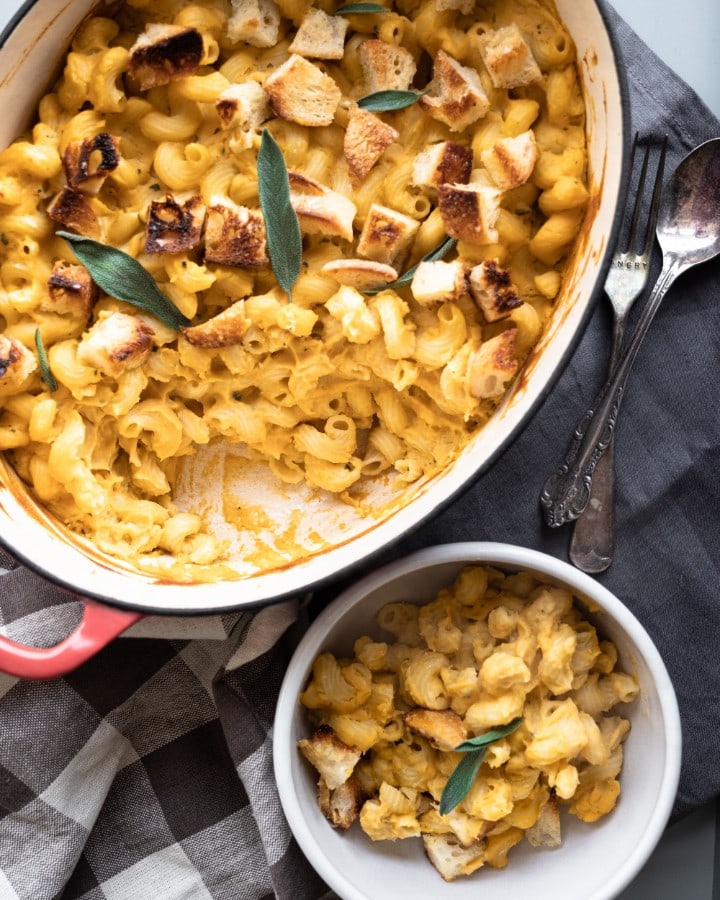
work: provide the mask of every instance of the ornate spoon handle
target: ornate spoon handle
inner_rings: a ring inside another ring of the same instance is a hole
[[[550,527],[558,527],[579,517],[586,508],[590,498],[594,470],[612,438],[630,370],[650,324],[664,296],[672,284],[685,267],[673,256],[665,256],[663,268],[643,310],[631,340],[592,406],[585,414],[576,428],[571,445],[561,468],[546,481],[539,499]]]

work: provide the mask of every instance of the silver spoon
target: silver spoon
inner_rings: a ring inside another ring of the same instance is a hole
[[[630,342],[618,361],[595,402],[576,429],[573,442],[561,468],[546,481],[540,499],[548,526],[555,527],[577,519],[585,509],[590,498],[594,469],[611,440],[630,371],[644,337],[663,298],[673,283],[683,272],[720,254],[720,137],[701,144],[683,159],[665,186],[658,215],[657,236],[663,255],[662,270],[642,312]]]

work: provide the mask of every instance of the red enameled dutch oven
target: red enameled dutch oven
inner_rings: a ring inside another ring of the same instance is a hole
[[[206,614],[251,608],[302,593],[378,553],[449,503],[497,458],[547,394],[576,344],[603,280],[615,228],[618,202],[626,172],[626,91],[615,47],[603,15],[594,0],[557,0],[556,5],[576,43],[586,104],[592,198],[583,232],[569,268],[552,323],[492,420],[445,471],[428,481],[405,505],[380,520],[360,518],[321,500],[304,510],[327,539],[322,550],[260,570],[250,570],[242,556],[228,562],[237,567],[238,578],[207,583],[177,583],[152,576],[107,557],[61,525],[37,503],[6,461],[0,460],[0,541],[17,560],[86,601],[82,621],[71,635],[55,647],[40,649],[25,647],[0,636],[0,670],[25,678],[49,678],[61,675],[80,665],[145,614]],[[76,26],[97,4],[92,0],[38,0],[24,4],[0,39],[0,147],[8,144],[27,126],[43,87],[47,85]]]

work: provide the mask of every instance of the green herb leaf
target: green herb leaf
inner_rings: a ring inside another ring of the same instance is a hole
[[[505,726],[487,732],[481,735],[463,742],[454,749],[465,754],[453,771],[447,781],[441,796],[439,811],[442,816],[451,812],[463,799],[471,789],[490,743],[505,737],[515,731],[521,724],[523,718],[516,718]]]
[[[137,260],[121,250],[89,238],[58,230],[57,235],[62,237],[70,243],[76,256],[87,269],[95,283],[108,295],[152,314],[167,326],[177,331],[182,327],[190,325],[190,321],[160,290],[152,277]]]
[[[420,262],[430,262],[443,259],[455,246],[458,241],[454,238],[448,237],[437,247],[428,253],[417,263],[410,268],[397,279],[381,287],[367,289],[362,292],[369,295],[376,294],[387,289],[394,289],[407,286],[412,280]]]
[[[385,13],[389,11],[387,7],[371,2],[355,2],[346,4],[340,7],[335,11],[334,15],[366,14]]]
[[[272,267],[278,282],[292,300],[291,292],[300,272],[302,260],[302,239],[297,215],[291,204],[288,171],[280,148],[266,128],[263,132],[257,162],[259,199],[264,218],[268,251]]]
[[[453,749],[458,752],[468,752],[483,748],[495,741],[504,738],[518,729],[522,722],[522,716],[514,719],[507,725],[500,728],[489,731],[481,735],[474,737],[463,742]]]
[[[34,339],[38,357],[42,381],[51,392],[58,390],[58,385],[54,375],[51,370],[47,357],[41,334],[40,329],[36,328]]]
[[[439,808],[440,815],[444,815],[452,811],[462,800],[466,796],[473,784],[486,753],[486,746],[467,753],[458,764],[447,781],[442,793]]]
[[[359,99],[357,102],[358,107],[373,112],[385,112],[399,110],[409,106],[415,103],[419,100],[421,93],[411,90],[382,90],[367,95]]]

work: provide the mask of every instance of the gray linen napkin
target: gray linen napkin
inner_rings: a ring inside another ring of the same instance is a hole
[[[110,900],[154,898],[161,900],[299,900],[331,896],[300,853],[283,818],[272,776],[270,733],[276,696],[287,660],[305,624],[306,610],[293,601],[252,614],[144,622],[67,678],[39,684],[0,676],[0,899],[7,900]],[[720,265],[710,264],[683,278],[666,299],[636,364],[617,435],[619,541],[616,560],[602,581],[628,604],[648,628],[666,661],[678,693],[684,729],[684,763],[675,812],[676,818],[703,804],[720,790],[717,746],[720,735],[720,670],[716,664],[720,617],[717,594],[720,541],[720,487],[717,474],[720,306],[715,303]],[[498,463],[436,519],[374,561],[374,565],[431,543],[465,540],[501,540],[531,546],[565,558],[569,529],[552,531],[543,526],[537,498],[544,479],[559,463],[572,427],[602,382],[609,339],[609,315],[601,301],[569,366],[547,401]],[[720,135],[720,124],[693,94],[610,9],[608,14],[627,61],[634,128],[670,136],[670,167],[702,140]],[[0,575],[0,628],[12,637],[53,644],[78,620],[78,604],[25,569]],[[342,589],[347,579],[338,580],[314,597],[311,613]]]

